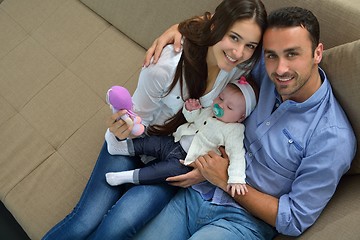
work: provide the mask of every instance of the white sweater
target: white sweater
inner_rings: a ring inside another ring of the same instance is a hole
[[[185,159],[185,166],[195,161],[198,157],[206,154],[211,150],[215,151],[220,154],[219,147],[221,146],[225,146],[225,150],[229,158],[230,162],[228,169],[228,174],[229,176],[228,183],[245,183],[245,151],[243,143],[245,126],[240,123],[225,123],[213,117],[211,106],[204,109],[195,110],[190,112],[183,108],[183,113],[188,122],[188,123],[181,125],[174,134],[175,142],[179,141],[182,137],[187,136],[194,135],[193,139]]]

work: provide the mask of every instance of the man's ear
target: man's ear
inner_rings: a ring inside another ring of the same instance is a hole
[[[316,64],[319,64],[320,63],[322,59],[323,49],[323,44],[321,43],[319,43],[314,52],[314,60]]]

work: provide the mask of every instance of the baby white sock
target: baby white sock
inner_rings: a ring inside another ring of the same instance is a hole
[[[107,143],[107,147],[108,151],[111,155],[122,155],[129,156],[130,154],[129,155],[127,140],[119,141],[118,141],[113,133],[112,134],[108,128],[105,134],[105,139]]]
[[[126,183],[134,183],[133,175],[134,171],[135,170],[128,170],[130,171],[114,172],[110,172],[105,174],[107,183],[112,186],[115,186],[120,185]]]

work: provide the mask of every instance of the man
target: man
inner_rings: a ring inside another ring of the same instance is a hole
[[[169,204],[145,229],[141,234],[144,239],[152,235],[152,230],[163,225],[160,240],[175,235],[180,237],[174,239],[186,239],[191,236],[195,239],[217,239],[220,235],[224,239],[233,239],[237,237],[267,239],[274,237],[276,232],[297,237],[314,223],[334,193],[341,177],[349,168],[356,151],[356,138],[344,112],[334,96],[328,79],[323,71],[318,66],[322,58],[323,46],[319,41],[319,24],[315,16],[308,10],[296,7],[290,7],[273,11],[268,18],[268,27],[263,36],[264,57],[254,68],[252,73],[260,88],[258,105],[245,123],[246,127],[245,140],[247,167],[246,171],[248,191],[245,196],[238,195],[233,198],[226,194],[227,166],[227,155],[221,157],[212,152],[196,160],[197,169],[187,174],[167,179],[174,185],[186,187],[199,182],[199,172],[207,180],[217,187],[205,199],[203,189],[196,186],[180,191]],[[179,35],[174,26],[157,39],[148,51],[145,61],[146,66],[156,48],[155,62],[160,54],[159,51],[167,42],[175,40],[175,48],[179,49]]]

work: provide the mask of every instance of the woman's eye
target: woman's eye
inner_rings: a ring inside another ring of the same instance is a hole
[[[233,41],[238,42],[239,38],[238,37],[234,35],[230,35],[230,37]]]
[[[249,46],[247,47],[253,50],[257,47],[251,44],[250,44],[246,46]]]

